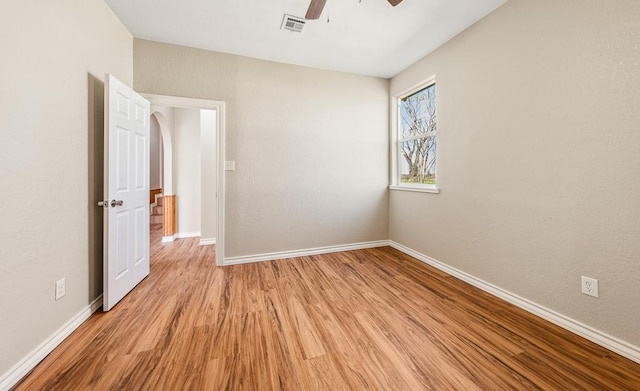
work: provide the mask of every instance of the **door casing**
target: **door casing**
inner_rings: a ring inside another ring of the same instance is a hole
[[[212,100],[141,93],[143,97],[150,101],[151,105],[193,109],[197,109],[216,110],[216,115],[217,127],[216,131],[217,177],[216,185],[217,215],[216,252],[215,250],[216,265],[220,266],[224,266],[224,249],[225,205],[225,173],[224,169],[225,155],[225,102]]]

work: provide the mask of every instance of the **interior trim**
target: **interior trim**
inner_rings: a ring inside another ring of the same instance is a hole
[[[640,348],[596,329],[522,297],[480,279],[423,254],[403,245],[393,241],[389,241],[390,246],[406,254],[491,294],[556,325],[629,359],[640,364]]]
[[[8,390],[14,386],[25,376],[32,370],[49,354],[61,343],[96,311],[102,307],[103,301],[103,296],[101,295],[83,309],[54,333],[28,354],[20,361],[0,377],[0,390]]]
[[[216,238],[201,238],[199,245],[215,245],[216,243]]]
[[[389,246],[389,241],[385,240],[375,241],[331,246],[321,247],[299,250],[288,251],[268,253],[245,256],[227,257],[224,260],[224,266],[257,262],[283,259],[315,255],[363,249]]]

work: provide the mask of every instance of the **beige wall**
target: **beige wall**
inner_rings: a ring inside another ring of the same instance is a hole
[[[101,211],[95,205],[101,197],[102,166],[100,153],[102,146],[102,81],[107,71],[131,86],[132,80],[132,37],[101,0],[71,1],[24,1],[3,2],[0,14],[0,49],[2,53],[0,64],[0,118],[2,141],[0,145],[0,249],[0,377],[101,294],[102,266],[100,252]],[[54,302],[54,281],[66,277],[66,297]]]
[[[227,117],[226,159],[236,161],[236,170],[226,174],[226,257],[259,254],[385,239],[388,235],[388,202],[386,186],[388,182],[388,80],[300,67],[142,40],[134,40],[134,67],[135,87],[139,92],[200,98],[225,101]]]
[[[390,197],[390,239],[463,271],[640,347],[640,196],[640,1],[510,0],[480,22],[394,78],[390,84],[393,95],[430,76],[436,74],[439,148],[438,180],[442,190],[440,195],[392,191]],[[600,299],[596,299],[580,294],[580,275],[600,279]]]

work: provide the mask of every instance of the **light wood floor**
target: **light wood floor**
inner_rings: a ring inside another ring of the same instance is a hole
[[[96,313],[41,363],[16,389],[21,390],[452,390],[640,390],[640,366],[425,265],[389,247],[221,268],[214,266],[214,246],[198,246],[198,239],[185,239],[163,246],[155,229],[150,276],[109,313]]]

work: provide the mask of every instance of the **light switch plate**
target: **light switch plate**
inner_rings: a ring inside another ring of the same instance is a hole
[[[66,292],[66,280],[67,279],[63,278],[61,279],[56,281],[55,284],[55,299],[56,301],[60,299],[65,296]]]

